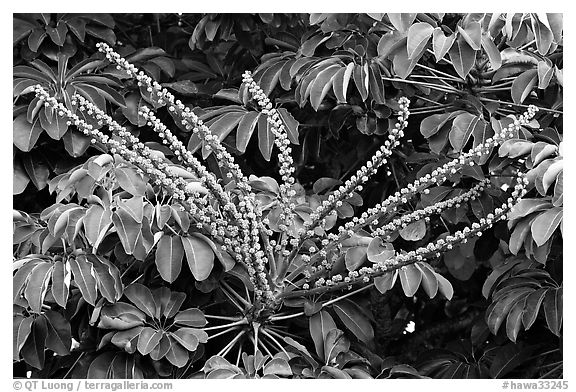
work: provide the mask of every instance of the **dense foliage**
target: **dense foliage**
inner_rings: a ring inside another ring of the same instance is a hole
[[[563,38],[562,14],[388,14],[14,14],[13,194],[13,343],[14,376],[41,378],[500,378],[562,378]]]

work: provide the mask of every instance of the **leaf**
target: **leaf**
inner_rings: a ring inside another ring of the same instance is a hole
[[[134,220],[127,212],[121,209],[117,209],[112,216],[112,221],[127,255],[130,255],[134,253],[138,241],[141,235],[142,225]]]
[[[34,146],[43,130],[37,117],[31,125],[26,118],[26,114],[21,114],[13,120],[13,144],[19,149],[24,152],[29,152]]]
[[[415,19],[417,15],[416,13],[386,13],[390,21],[395,28],[400,31],[403,32],[407,31]]]
[[[324,340],[324,358],[326,364],[334,362],[338,354],[348,352],[350,348],[350,344],[349,340],[345,337],[343,331],[337,329],[333,329],[329,331]]]
[[[332,318],[326,311],[322,310],[309,318],[309,326],[310,334],[313,340],[315,345],[316,351],[319,357],[324,358],[324,341],[330,330],[337,328],[335,323]]]
[[[191,327],[196,327],[198,328],[203,327],[207,324],[207,320],[202,311],[196,308],[191,308],[180,312],[175,316],[174,321],[175,323]]]
[[[298,129],[299,123],[286,108],[280,108],[277,110],[285,126],[289,140],[294,144],[299,145],[299,134]]]
[[[290,376],[293,374],[291,368],[289,364],[285,359],[281,358],[274,358],[264,366],[263,372],[263,376],[264,375],[274,374],[280,376]]]
[[[321,103],[324,99],[327,94],[332,88],[334,77],[339,70],[343,68],[341,65],[334,64],[327,67],[318,74],[314,80],[311,87],[310,96],[310,102],[314,110],[317,112]]]
[[[141,331],[138,338],[137,348],[139,352],[143,355],[147,355],[151,353],[158,344],[164,335],[163,331],[158,330],[148,327],[144,327]]]
[[[130,304],[122,302],[116,302],[115,304],[102,307],[100,314],[100,320],[97,327],[105,329],[125,330],[144,325],[146,319],[146,315],[136,307]]]
[[[97,286],[100,292],[109,302],[114,303],[122,296],[124,287],[121,280],[120,272],[117,267],[108,260],[106,258],[92,254],[88,254],[87,256],[91,263],[96,274]]]
[[[355,246],[357,247],[352,247],[347,250],[345,254],[345,264],[348,271],[353,271],[357,269],[365,263],[367,259],[366,257],[367,251],[367,247],[363,246]]]
[[[71,156],[76,158],[81,156],[87,150],[91,143],[90,142],[91,139],[85,135],[73,129],[69,129],[63,137],[64,146],[66,150]]]
[[[467,24],[465,28],[458,26],[457,27],[459,33],[473,50],[480,50],[481,42],[481,26],[479,22],[472,22]]]
[[[55,44],[59,46],[63,46],[65,42],[68,29],[67,25],[63,22],[59,20],[56,27],[46,26],[45,28],[47,33]]]
[[[548,290],[549,289],[542,288],[535,291],[528,296],[526,300],[525,310],[522,316],[522,322],[526,331],[532,326],[535,321],[537,317],[542,303]]]
[[[491,65],[492,70],[498,70],[502,65],[502,60],[500,52],[496,46],[493,40],[489,34],[482,34],[481,41],[482,47],[487,55]]]
[[[418,22],[411,25],[408,31],[407,44],[407,50],[408,58],[411,59],[419,55],[425,48],[434,30],[434,27],[427,23],[422,22]]]
[[[411,223],[406,226],[399,231],[400,236],[405,240],[410,241],[418,241],[425,237],[426,231],[426,225],[424,219],[419,220]]]
[[[50,122],[48,119],[46,114],[47,108],[44,108],[44,110],[41,110],[39,115],[40,123],[42,127],[51,138],[57,140],[61,139],[66,133],[68,129],[67,121],[69,121],[64,117],[58,115],[57,110]]]
[[[208,244],[201,240],[195,237],[181,237],[181,239],[184,249],[189,267],[194,277],[197,281],[202,281],[208,278],[214,266],[214,253]]]
[[[529,69],[514,79],[511,89],[511,95],[514,102],[518,104],[522,103],[531,92],[536,85],[538,78],[538,71],[535,69]]]
[[[398,270],[394,270],[386,273],[384,275],[374,278],[374,284],[378,291],[383,294],[387,291],[391,289],[394,285],[398,276]]]
[[[46,319],[43,317],[37,317],[32,324],[31,331],[26,341],[22,347],[20,353],[25,362],[36,369],[40,370],[44,367],[45,353],[44,354],[46,338],[48,332],[47,330]]]
[[[144,196],[146,189],[146,182],[142,178],[133,168],[123,167],[115,167],[114,172],[119,185],[125,190],[134,196]]]
[[[19,318],[20,321],[16,321],[16,318],[13,318],[13,327],[14,325],[13,334],[13,360],[18,361],[20,358],[20,352],[27,339],[30,334],[34,317],[30,316],[23,319],[21,315]]]
[[[52,271],[52,286],[51,291],[54,298],[57,304],[64,308],[66,307],[67,302],[69,294],[69,290],[71,279],[71,272],[69,266],[60,260],[55,262]]]
[[[543,55],[547,55],[553,41],[554,37],[552,32],[536,15],[532,14],[531,17],[531,24],[534,35],[536,42],[536,46],[539,53]]]
[[[162,279],[170,283],[174,282],[179,275],[182,267],[182,262],[184,254],[184,249],[179,236],[163,236],[160,240],[157,247],[155,255],[155,263]]]
[[[332,87],[338,103],[342,103],[343,104],[347,103],[346,96],[350,79],[355,66],[355,62],[351,62],[345,67],[340,68],[336,75],[334,75]]]
[[[44,314],[46,320],[47,330],[47,336],[45,346],[57,354],[62,356],[70,354],[70,349],[72,345],[71,334],[71,327],[68,321],[59,313],[48,309]]]
[[[422,271],[422,280],[421,284],[424,290],[431,299],[435,297],[438,291],[439,286],[437,278],[435,273],[431,266],[424,262],[419,262],[414,265]]]
[[[369,321],[353,302],[346,301],[341,301],[333,304],[333,309],[344,324],[359,340],[367,344],[374,339],[374,331]]]
[[[418,55],[411,58],[408,57],[408,53],[406,47],[400,47],[398,51],[396,51],[393,60],[393,65],[395,73],[402,79],[406,79],[411,73],[415,67],[423,52]]]
[[[259,112],[247,112],[244,116],[239,122],[237,131],[236,136],[236,146],[238,150],[242,153],[244,153],[251,137],[256,126],[259,115]]]
[[[563,159],[558,159],[547,168],[542,177],[542,186],[545,193],[552,184],[563,171]]]
[[[190,352],[196,351],[199,344],[199,341],[195,334],[188,331],[188,328],[182,328],[174,332],[171,332],[171,337],[175,340]]]
[[[445,278],[441,275],[437,273],[435,273],[436,278],[438,282],[438,287],[440,292],[447,300],[451,300],[453,295],[453,288],[450,282]]]
[[[270,161],[271,156],[271,152],[274,144],[274,135],[272,132],[270,124],[267,120],[267,116],[261,113],[260,112],[258,119],[258,132],[259,148],[261,153],[263,157],[266,161]]]
[[[141,284],[137,283],[133,283],[124,289],[124,295],[135,305],[143,312],[150,317],[154,318],[156,313],[157,305],[155,301],[151,291],[145,286]]]
[[[522,323],[522,317],[524,309],[526,302],[526,298],[529,294],[525,292],[525,295],[513,306],[508,315],[506,321],[506,333],[508,337],[512,342],[516,342],[517,337]]]
[[[560,331],[562,327],[562,323],[563,311],[562,307],[563,299],[563,288],[559,286],[559,288],[551,290],[547,292],[543,303],[544,311],[548,327],[556,336],[560,336]]]
[[[547,58],[545,61],[539,61],[537,66],[538,78],[538,89],[545,89],[548,87],[554,73],[554,69],[551,63]]]
[[[475,52],[473,48],[466,42],[462,36],[459,36],[449,51],[449,57],[453,64],[455,70],[461,78],[465,79],[468,74],[472,68],[475,62]]]
[[[404,266],[399,269],[399,275],[402,286],[404,292],[407,297],[412,297],[416,292],[422,280],[422,272],[417,268],[411,264],[410,265]]]
[[[104,208],[97,204],[93,204],[87,211],[83,221],[84,229],[86,237],[91,245],[94,245],[104,229],[108,227],[112,221],[112,214],[110,210]]]
[[[38,263],[31,271],[24,291],[24,295],[32,311],[38,314],[41,314],[41,309],[48,287],[48,283],[50,279],[52,270],[52,263]]]
[[[395,252],[392,244],[383,242],[382,238],[376,237],[370,241],[367,250],[367,256],[370,261],[374,263],[383,262],[391,258],[395,255]]]
[[[450,142],[456,151],[462,151],[471,136],[474,136],[474,146],[481,144],[486,138],[486,134],[488,126],[487,122],[480,117],[466,113],[462,113],[455,118],[453,124],[449,137]]]
[[[229,253],[221,249],[221,247],[216,244],[210,239],[202,234],[198,233],[192,233],[191,236],[195,237],[203,241],[210,246],[216,257],[222,265],[225,272],[231,271],[236,264],[236,262]]]
[[[26,188],[30,180],[23,166],[19,160],[15,159],[13,162],[13,195],[21,194]]]
[[[510,310],[526,293],[526,289],[519,289],[510,291],[502,298],[496,301],[492,302],[486,311],[486,322],[490,330],[494,334],[496,334],[501,325],[506,318]]]
[[[85,301],[94,306],[97,298],[97,283],[94,274],[92,263],[87,258],[85,254],[81,254],[67,259],[74,277],[74,281],[80,290],[82,296]]]
[[[445,36],[444,33],[440,27],[435,27],[433,33],[433,43],[432,45],[435,58],[438,63],[448,52],[454,43],[456,39],[456,35],[457,34],[453,33],[448,36]]]
[[[24,165],[24,167],[29,177],[37,189],[40,190],[44,189],[47,185],[50,172],[50,170],[47,164],[44,159],[35,154],[25,154],[22,158]]]
[[[527,357],[524,350],[520,350],[515,344],[510,344],[500,348],[497,352],[493,360],[489,370],[490,376],[493,378],[501,378],[505,376],[510,372],[521,364]]]
[[[534,241],[538,246],[542,246],[546,241],[548,241],[554,232],[558,228],[563,217],[563,208],[559,207],[554,207],[543,213],[534,220],[531,227],[531,231]]]

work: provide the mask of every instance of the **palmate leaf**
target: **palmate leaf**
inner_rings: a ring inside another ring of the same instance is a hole
[[[333,309],[340,319],[349,330],[361,341],[368,344],[370,342],[374,339],[374,331],[368,319],[364,315],[357,305],[350,301],[346,300],[334,304]]]
[[[157,311],[157,305],[151,291],[145,286],[141,284],[137,283],[133,283],[124,290],[124,295],[135,305],[143,312],[150,317],[154,318]]]
[[[37,118],[30,124],[26,118],[26,114],[21,114],[13,120],[13,144],[19,149],[24,152],[29,152],[34,146],[43,130],[40,123],[39,119]]]
[[[320,311],[309,318],[309,326],[310,334],[314,342],[315,347],[317,353],[319,357],[324,358],[324,342],[327,336],[330,331],[337,328],[335,323],[333,319],[330,314],[323,310]]]
[[[186,236],[188,237],[181,237],[182,242],[189,267],[194,277],[198,281],[202,281],[208,278],[214,266],[214,253],[209,245],[202,240],[196,237]]]
[[[67,258],[72,272],[75,284],[77,285],[81,292],[83,299],[90,304],[94,306],[97,298],[97,283],[93,266],[85,254],[81,254],[74,257]]]
[[[48,332],[46,317],[36,317],[32,324],[30,333],[26,341],[21,348],[20,353],[25,362],[36,369],[40,370],[44,367],[45,355],[45,345]]]
[[[465,79],[468,74],[472,68],[475,62],[475,58],[476,54],[474,50],[466,41],[460,34],[449,51],[449,57],[453,64],[455,70],[461,78]]]
[[[545,242],[549,240],[562,221],[563,217],[563,208],[559,207],[553,207],[540,215],[532,222],[531,231],[534,241],[538,246],[542,246]]]
[[[184,249],[179,236],[163,236],[158,243],[155,255],[155,260],[156,266],[161,277],[166,281],[170,283],[176,280],[181,271],[184,254]]]
[[[445,36],[444,33],[440,27],[436,27],[433,32],[432,45],[434,54],[437,63],[446,55],[453,45],[456,39],[456,35],[457,34],[453,33],[448,36]]]

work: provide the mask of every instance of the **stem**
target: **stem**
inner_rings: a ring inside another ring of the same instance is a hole
[[[416,66],[427,70],[431,72],[439,74],[447,77],[452,79],[452,80],[456,82],[462,83],[466,82],[463,79],[459,78],[444,72],[431,68],[421,64],[417,63]]]
[[[82,352],[78,357],[76,360],[63,377],[63,379],[67,379],[66,378],[71,372],[77,364],[81,358],[85,355],[86,352]]]
[[[247,325],[248,323],[247,319],[243,318],[243,319],[236,322],[227,324],[209,327],[203,328],[204,331],[220,329],[229,327],[243,325]]]
[[[258,343],[263,349],[270,357],[273,357],[273,355],[264,343],[260,340],[259,339]],[[249,335],[248,335],[250,339],[254,344],[255,342],[255,340],[253,336]]]
[[[245,309],[241,307],[227,291],[221,286],[220,288],[221,290],[234,306],[242,312],[246,311],[245,310]],[[222,281],[221,283],[223,283]]]
[[[539,379],[541,379],[545,378],[559,369],[563,366],[563,363],[560,364],[554,368],[543,375],[544,376],[539,377]]]
[[[221,283],[226,289],[230,291],[231,294],[246,306],[246,308],[250,308],[252,305],[229,286],[226,282],[222,280]]]
[[[216,337],[224,334],[230,332],[239,328],[238,326],[233,326],[235,327],[231,327],[223,331],[219,332],[218,333],[208,337],[208,341],[209,340]]]
[[[285,353],[288,358],[289,358],[288,354],[282,345],[270,334],[265,330],[263,328],[262,333],[263,334],[267,337],[275,344],[281,349],[281,351]],[[271,333],[273,332],[271,331],[270,331]]]
[[[447,87],[441,86],[434,84],[415,81],[395,78],[392,78],[382,77],[383,80],[404,83],[419,85],[440,91],[450,93],[459,93],[459,91],[455,89],[452,88],[448,89]]]
[[[135,283],[136,282],[144,276],[144,273],[143,273],[139,275],[136,279],[131,282],[128,286]]]
[[[518,104],[493,99],[482,97],[478,97],[479,100],[484,101],[492,102],[510,106],[515,106],[519,107],[528,108],[529,106],[530,105]],[[564,112],[537,106],[538,110],[543,111],[545,111],[549,112],[563,115],[563,113]]]
[[[233,347],[238,340],[246,333],[246,330],[242,330],[239,334],[226,345],[220,352],[215,355],[224,357]]]
[[[205,315],[207,314],[203,315],[207,318],[223,320],[232,321],[238,321],[242,319],[243,318],[235,317],[222,316],[210,315]]]

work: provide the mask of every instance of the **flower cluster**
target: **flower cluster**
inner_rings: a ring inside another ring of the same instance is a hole
[[[531,107],[510,125],[471,149],[399,190],[380,203],[332,230],[325,230],[327,218],[358,190],[384,165],[403,136],[409,117],[409,99],[398,99],[397,123],[389,130],[386,141],[371,158],[313,211],[301,230],[295,230],[295,171],[287,128],[280,113],[247,70],[243,75],[243,82],[270,126],[278,152],[279,173],[282,179],[280,186],[280,232],[277,236],[272,231],[249,181],[219,139],[191,110],[153,79],[127,61],[105,44],[99,44],[98,48],[111,63],[137,81],[147,101],[155,108],[165,106],[177,124],[202,141],[203,148],[213,153],[225,174],[226,179],[219,179],[196,158],[149,106],[141,106],[138,114],[174,154],[183,168],[175,165],[153,150],[84,97],[75,94],[71,103],[86,116],[94,118],[98,125],[110,131],[108,136],[80,118],[40,87],[35,88],[37,96],[96,143],[102,143],[110,151],[136,166],[156,184],[164,189],[189,212],[199,230],[205,233],[244,266],[254,287],[255,306],[262,310],[274,308],[283,298],[343,289],[369,282],[374,278],[413,263],[432,258],[473,236],[478,236],[500,219],[505,219],[507,211],[525,194],[527,180],[519,171],[516,185],[503,205],[470,226],[411,251],[398,253],[386,260],[382,260],[343,275],[330,273],[334,263],[344,250],[344,242],[362,230],[367,230],[370,238],[380,238],[388,243],[394,233],[417,221],[428,222],[431,216],[475,199],[489,186],[490,180],[481,181],[468,190],[454,197],[406,214],[398,214],[399,208],[417,195],[429,193],[431,186],[442,184],[467,166],[473,166],[504,141],[515,136],[535,115],[536,109]],[[190,186],[188,173],[197,179],[198,186]]]

